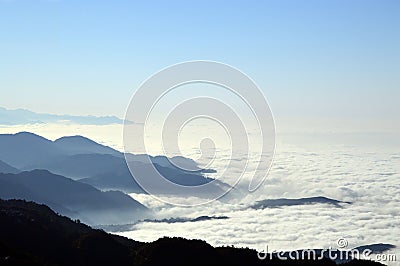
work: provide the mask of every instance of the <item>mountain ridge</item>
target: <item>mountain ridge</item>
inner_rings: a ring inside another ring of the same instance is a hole
[[[36,169],[46,169],[53,173],[84,182],[102,190],[120,190],[127,193],[135,192],[144,193],[143,189],[136,183],[127,165],[126,160],[131,164],[139,167],[139,175],[146,176],[148,173],[143,170],[145,165],[150,163],[170,181],[179,185],[198,186],[213,181],[213,179],[206,177],[196,163],[191,159],[180,156],[169,158],[162,156],[152,156],[144,154],[124,154],[107,146],[98,143],[88,138],[81,136],[66,136],[53,141],[47,139],[35,134],[27,132],[21,132],[16,134],[0,134],[0,160],[21,170],[30,171]],[[170,194],[174,194],[174,192],[159,188],[160,192]],[[218,191],[221,189],[218,185],[213,186],[213,191]],[[183,170],[177,167],[175,163],[184,167]]]
[[[123,124],[124,120],[119,118],[115,116],[95,116],[89,115],[85,116],[67,115],[63,115],[43,113],[34,112],[26,109],[7,109],[3,107],[0,107],[0,125],[13,125],[36,124],[52,123],[65,122],[70,122],[82,125],[102,125],[119,124]]]
[[[101,230],[93,229],[77,220],[73,221],[70,218],[58,215],[45,205],[19,200],[0,200],[0,241],[0,265],[7,265],[133,265],[141,266],[174,265],[178,266],[189,265],[202,266],[206,265],[259,266],[263,265],[276,266],[305,266],[336,266],[335,262],[326,258],[315,260],[294,260],[290,259],[282,260],[272,256],[264,260],[257,259],[257,251],[246,248],[224,247],[213,247],[203,240],[164,237],[150,243],[144,243],[108,233]],[[353,260],[340,265],[345,266],[367,265],[376,266],[383,264],[371,261]]]
[[[35,170],[22,172],[18,174],[0,174],[0,198],[7,199],[19,199],[30,200],[51,206],[55,211],[81,220],[91,224],[107,224],[129,222],[141,219],[145,217],[151,217],[151,212],[144,206],[129,196],[119,191],[101,191],[87,184],[78,182],[60,175],[56,175],[46,170]]]

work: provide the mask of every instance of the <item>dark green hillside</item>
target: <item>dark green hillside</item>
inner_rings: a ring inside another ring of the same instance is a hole
[[[280,265],[284,266],[307,265],[335,265],[335,263],[327,259],[320,261],[283,261],[276,259],[262,261],[258,259],[256,251],[249,249],[239,249],[231,247],[223,247],[215,248],[201,240],[188,240],[180,238],[163,238],[151,243],[142,243],[122,237],[113,235],[100,230],[93,229],[86,225],[55,213],[47,206],[20,200],[0,200],[0,265],[113,265],[217,265]],[[381,265],[377,263],[362,261],[353,261],[344,265],[356,266],[361,265]]]

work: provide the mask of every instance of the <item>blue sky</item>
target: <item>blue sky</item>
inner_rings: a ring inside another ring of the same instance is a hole
[[[211,60],[223,62],[237,67],[252,77],[264,91],[276,116],[362,117],[367,116],[389,119],[398,119],[400,112],[400,2],[387,0],[315,1],[97,1],[75,1],[71,0],[47,1],[0,0],[0,93],[0,106],[8,108],[25,108],[39,112],[80,115],[116,115],[122,117],[134,90],[150,75],[169,65],[188,60]]]

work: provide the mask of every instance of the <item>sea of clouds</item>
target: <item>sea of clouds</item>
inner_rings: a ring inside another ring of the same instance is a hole
[[[318,152],[295,150],[286,151],[278,150],[274,164],[264,185],[254,193],[246,195],[239,200],[228,202],[218,201],[202,206],[186,208],[171,206],[158,201],[150,196],[138,195],[130,195],[156,210],[159,218],[174,217],[195,217],[203,215],[228,216],[229,220],[214,220],[194,223],[170,224],[141,223],[134,226],[131,231],[120,234],[144,241],[151,241],[163,236],[179,236],[204,239],[214,245],[228,245],[247,246],[259,249],[265,244],[277,249],[310,248],[325,248],[335,245],[336,240],[343,237],[353,246],[375,243],[388,243],[397,244],[400,231],[400,171],[399,167],[400,157],[398,153],[375,152],[371,153],[360,153],[344,149]],[[338,200],[352,202],[352,204],[343,204],[341,208],[323,204],[285,207],[260,210],[248,208],[258,200],[273,198],[299,198],[313,196],[324,196]]]
[[[263,250],[267,244],[270,250],[289,250],[305,248],[335,248],[337,239],[344,238],[349,242],[349,248],[372,243],[387,243],[400,246],[400,151],[395,141],[383,134],[377,138],[387,145],[378,145],[367,138],[363,142],[361,136],[355,134],[352,141],[346,134],[346,141],[341,141],[330,133],[324,138],[321,134],[316,137],[305,136],[304,141],[299,141],[299,134],[292,138],[287,135],[278,136],[277,147],[273,164],[268,176],[262,186],[255,193],[247,193],[245,185],[239,186],[235,196],[229,200],[219,200],[208,204],[192,207],[178,207],[162,202],[151,196],[140,194],[131,194],[131,196],[154,210],[158,219],[176,217],[194,218],[205,215],[210,216],[228,216],[230,219],[193,222],[167,223],[142,222],[134,225],[129,230],[117,233],[140,241],[152,241],[164,236],[178,236],[194,239],[202,239],[215,246],[232,245]],[[33,125],[29,128],[25,125],[23,129],[54,139],[63,135],[83,135],[121,150],[121,125],[95,126],[47,125]],[[341,208],[325,204],[294,206],[256,210],[249,207],[259,200],[278,198],[299,198],[321,196],[353,203],[343,204]],[[11,133],[21,131],[22,127],[0,127],[0,133]],[[227,157],[221,156],[214,163],[218,171],[218,165],[223,166]],[[400,261],[400,249],[389,252],[394,252]],[[185,202],[190,203],[191,199],[186,197]],[[384,264],[398,264],[397,262]]]

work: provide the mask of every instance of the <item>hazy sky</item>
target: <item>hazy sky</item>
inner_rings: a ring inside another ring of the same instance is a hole
[[[46,1],[0,0],[0,106],[8,108],[25,108],[40,112],[123,116],[132,92],[150,75],[169,65],[184,61],[201,59],[219,61],[235,66],[251,76],[263,89],[276,116],[333,116],[357,118],[365,116],[399,121],[400,79],[400,2],[387,0],[291,1],[183,1],[86,1],[60,0]]]

